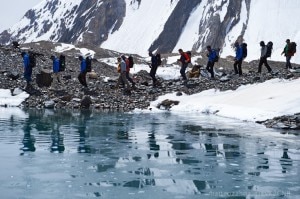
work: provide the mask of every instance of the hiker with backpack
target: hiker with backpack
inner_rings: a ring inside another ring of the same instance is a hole
[[[53,72],[53,77],[52,86],[50,86],[54,89],[57,89],[58,87],[59,82],[60,84],[60,78],[59,74],[60,76],[59,72],[60,70],[59,63],[59,59],[53,55],[49,58],[53,61],[53,68],[52,66]]]
[[[87,88],[88,87],[87,85],[86,76],[87,72],[86,67],[86,61],[83,56],[79,56],[79,59],[81,63],[80,64],[80,74],[78,75],[78,79],[81,84],[85,87]]]
[[[160,54],[156,54],[155,56],[152,52],[149,52],[149,56],[151,57],[150,69],[151,67],[150,74],[151,79],[152,77],[153,85],[154,87],[158,85],[159,83],[156,77],[155,77],[157,70],[158,66],[161,65],[161,59]]]
[[[182,49],[179,49],[178,51],[180,55],[180,59],[178,60],[181,64],[181,67],[180,72],[181,76],[184,81],[185,84],[187,80],[186,73],[186,68],[187,68],[189,63],[191,63],[191,59],[185,51],[184,53]]]
[[[214,79],[214,68],[213,68],[215,63],[217,59],[217,55],[216,50],[212,49],[211,46],[207,46],[207,48],[206,48],[208,52],[207,54],[208,60],[207,64],[206,69],[211,75],[211,78]]]
[[[127,59],[125,55],[121,55],[121,57],[126,64],[126,78],[130,83],[131,81],[132,87],[133,88],[135,87],[135,83],[131,77],[130,76],[130,68],[133,68],[134,63],[133,61],[133,57],[130,55]]]
[[[272,70],[267,61],[267,58],[271,56],[273,44],[270,40],[266,46],[264,41],[262,41],[260,42],[261,50],[261,54],[259,63],[258,68],[258,73],[261,73],[262,65],[264,64],[266,67],[269,73],[272,73]]]
[[[236,54],[234,61],[234,71],[236,75],[242,76],[243,72],[242,74],[242,62],[243,60],[246,56],[246,54],[244,54],[244,48],[245,48],[247,44],[243,43],[241,45],[237,42],[236,41],[234,45]]]
[[[127,67],[126,63],[122,57],[118,57],[117,59],[118,63],[118,67],[120,68],[120,73],[117,84],[115,87],[117,90],[119,87],[120,83],[122,83],[126,84],[127,88],[127,91],[130,91],[130,84],[129,84],[127,79],[126,77]]]
[[[29,89],[27,88],[31,87],[32,75],[32,66],[31,68],[30,63],[29,54],[25,52],[22,52],[21,55],[23,59],[24,69],[24,77],[26,81],[26,85],[25,89]]]
[[[296,43],[294,42],[290,42],[290,39],[287,39],[286,42],[286,46],[284,48],[283,52],[280,54],[283,55],[283,53],[286,58],[286,69],[292,69],[292,66],[290,60],[291,62],[291,57],[294,56],[295,52],[296,54]]]

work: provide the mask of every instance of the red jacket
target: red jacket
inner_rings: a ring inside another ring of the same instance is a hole
[[[184,52],[182,52],[181,55],[180,60],[183,64],[186,63],[190,63],[191,61],[191,60],[188,54]]]

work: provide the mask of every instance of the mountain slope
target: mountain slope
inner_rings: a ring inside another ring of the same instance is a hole
[[[259,43],[262,39],[266,41],[272,40],[274,44],[274,52],[271,60],[285,60],[280,54],[287,38],[300,43],[300,21],[295,18],[300,7],[300,0],[282,0],[278,1],[270,0],[185,0],[93,0],[86,1],[82,0],[56,0],[52,1],[44,0],[39,5],[28,11],[21,21],[8,30],[0,34],[0,43],[9,43],[13,40],[19,40],[26,42],[45,40],[77,44],[79,43],[99,46],[103,48],[129,53],[135,53],[146,56],[148,51],[158,50],[162,53],[175,52],[180,48],[187,50],[202,51],[208,45],[215,47],[222,47],[222,57],[234,54],[231,44],[242,34],[248,45],[249,54],[246,60],[258,59],[260,52]],[[300,62],[300,56],[296,56],[292,61]]]

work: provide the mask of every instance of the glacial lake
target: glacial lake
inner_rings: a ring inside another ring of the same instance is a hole
[[[30,110],[26,111],[16,108],[0,108],[0,191],[2,199],[50,199],[55,198],[68,199],[87,198],[130,199],[134,198],[141,199],[222,198],[230,199],[285,198],[295,199],[300,197],[300,131],[274,130],[254,123],[222,118],[211,115],[196,114],[148,113],[135,114],[121,113],[100,113],[88,111],[76,111],[72,112],[48,110]]]

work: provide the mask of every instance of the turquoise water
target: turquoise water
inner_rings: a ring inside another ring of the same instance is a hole
[[[157,114],[96,113],[87,111],[77,112],[72,112],[45,110],[23,111],[19,109],[0,109],[0,185],[1,198],[9,199],[86,198],[261,198],[300,198],[300,132],[268,129],[260,125],[206,115],[197,114],[181,115],[174,115],[169,113]]]

